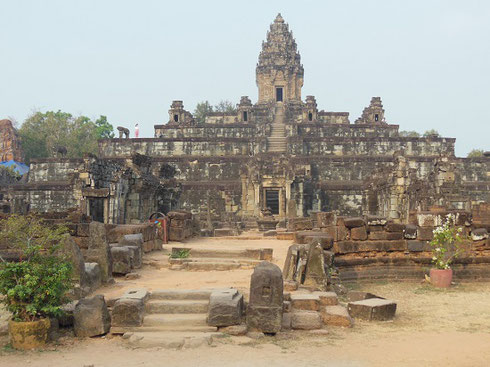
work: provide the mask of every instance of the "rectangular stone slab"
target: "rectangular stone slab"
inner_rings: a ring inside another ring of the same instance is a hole
[[[371,320],[384,321],[393,319],[395,315],[397,304],[393,301],[384,299],[374,298],[353,302],[348,303],[348,310],[351,317],[371,321]]]
[[[291,303],[293,310],[299,310],[318,311],[320,304],[320,300],[319,296],[315,294],[301,293],[291,293]]]

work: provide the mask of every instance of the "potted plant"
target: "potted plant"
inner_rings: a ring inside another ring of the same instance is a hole
[[[459,256],[461,252],[462,233],[462,229],[455,226],[455,216],[452,214],[448,214],[444,223],[433,231],[433,238],[430,243],[432,251],[432,261],[435,266],[435,268],[430,269],[430,281],[434,286],[446,288],[450,286],[452,281],[453,272],[450,266],[453,260]]]
[[[49,317],[56,317],[62,314],[61,306],[67,301],[66,295],[71,286],[71,264],[59,255],[60,240],[67,231],[66,227],[58,226],[49,226],[33,216],[21,216],[13,215],[4,220],[0,221],[0,243],[8,245],[9,251],[14,251],[18,261],[6,261],[0,257],[0,294],[4,295],[3,302],[12,315],[9,325],[9,332],[12,346],[17,349],[28,349],[37,348],[45,344],[50,326]]]

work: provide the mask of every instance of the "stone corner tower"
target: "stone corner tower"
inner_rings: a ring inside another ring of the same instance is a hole
[[[271,25],[267,35],[267,40],[263,42],[256,70],[256,81],[259,91],[258,103],[295,102],[301,102],[301,90],[303,83],[304,70],[300,60],[300,56],[297,50],[297,46],[292,34],[289,30],[288,24],[284,22],[285,21],[279,13]]]

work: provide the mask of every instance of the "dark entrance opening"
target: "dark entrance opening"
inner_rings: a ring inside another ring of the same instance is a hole
[[[283,100],[283,88],[281,87],[276,87],[276,102],[282,102]]]
[[[378,114],[375,114],[375,120],[376,122],[380,119],[379,118]]]
[[[92,219],[92,220],[104,223],[104,198],[92,198],[90,199],[89,200],[89,205],[90,215]]]
[[[244,111],[243,114],[243,121],[246,122],[248,121],[248,115],[247,111]]]
[[[272,214],[277,215],[279,214],[279,190],[275,189],[270,189],[266,190],[266,207],[271,209]]]
[[[313,116],[311,112],[308,114],[308,121],[312,121]]]
[[[179,118],[179,117],[176,113],[174,116],[174,122],[178,122]]]

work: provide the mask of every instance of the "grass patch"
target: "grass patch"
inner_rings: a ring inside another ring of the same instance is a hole
[[[182,249],[176,252],[172,252],[169,256],[170,258],[177,259],[184,259],[189,257],[190,255],[191,250],[189,249]]]

